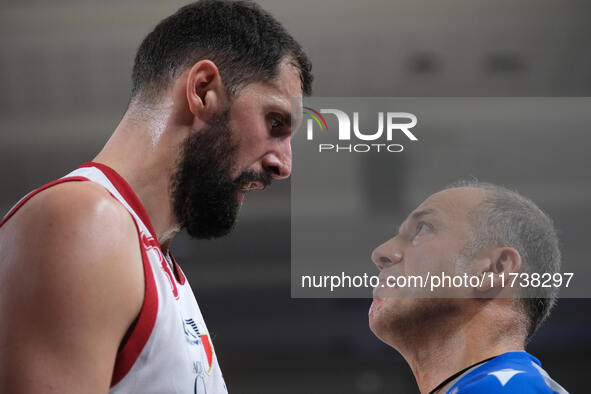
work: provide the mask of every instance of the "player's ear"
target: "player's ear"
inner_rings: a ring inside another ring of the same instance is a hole
[[[192,123],[198,123],[192,128],[199,129],[201,124],[208,123],[210,118],[226,105],[226,98],[224,86],[217,66],[211,60],[200,60],[184,72],[175,84],[173,93],[175,102],[183,103],[184,114],[182,114],[185,121],[192,119]]]
[[[476,260],[476,274],[483,279],[480,284],[476,289],[477,293],[485,293],[495,289],[500,291],[507,282],[509,278],[509,273],[516,273],[520,271],[521,267],[521,257],[518,251],[511,247],[495,247],[493,248],[488,248],[485,252],[481,254],[481,258]]]

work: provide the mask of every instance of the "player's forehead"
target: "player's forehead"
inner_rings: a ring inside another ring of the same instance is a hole
[[[300,73],[299,69],[287,58],[278,65],[278,72],[275,78],[269,81],[256,81],[244,86],[234,100],[234,104],[241,106],[255,107],[261,109],[265,112],[270,112],[277,111],[283,114],[293,122],[296,126],[301,122],[302,92]]]
[[[268,97],[277,99],[281,98],[294,99],[302,99],[302,89],[300,71],[289,58],[284,58],[277,67],[277,73],[273,79],[269,80],[261,80],[252,82],[243,87],[238,96],[251,95],[262,95]]]
[[[302,97],[302,89],[301,74],[300,70],[288,56],[281,61],[278,67],[278,73],[276,77],[267,84],[279,94],[293,99]]]

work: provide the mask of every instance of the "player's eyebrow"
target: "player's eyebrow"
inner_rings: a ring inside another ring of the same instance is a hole
[[[422,210],[414,212],[400,225],[398,229],[398,233],[400,233],[404,224],[405,223],[418,220],[423,217],[431,214],[435,214],[436,210],[432,208],[427,208]]]

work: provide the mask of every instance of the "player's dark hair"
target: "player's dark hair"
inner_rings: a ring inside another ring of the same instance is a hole
[[[537,206],[534,202],[507,188],[492,184],[473,180],[455,182],[449,187],[473,187],[483,189],[486,194],[481,204],[469,215],[473,230],[467,249],[472,250],[466,254],[472,254],[485,246],[505,246],[512,247],[517,250],[521,257],[522,263],[521,271],[531,276],[534,272],[538,275],[560,273],[561,255],[558,238],[551,218]],[[557,299],[558,287],[540,287],[522,290],[518,303],[525,316],[526,339],[529,340],[540,325],[548,316]]]
[[[200,0],[181,8],[174,14],[161,21],[145,38],[138,49],[133,66],[131,100],[149,103],[157,100],[164,89],[186,69],[200,60],[208,59],[214,62],[218,68],[228,95],[233,98],[246,84],[258,81],[270,81],[277,76],[279,63],[286,58],[299,70],[302,90],[305,95],[311,94],[311,85],[312,81],[311,64],[301,47],[274,17],[253,2],[247,1],[213,0]]]

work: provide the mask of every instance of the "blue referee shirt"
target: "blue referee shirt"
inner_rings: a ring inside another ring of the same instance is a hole
[[[528,394],[530,393],[557,394],[569,393],[554,381],[542,367],[539,360],[525,351],[504,353],[467,371],[455,380],[445,393],[450,394],[456,394],[519,393]]]

